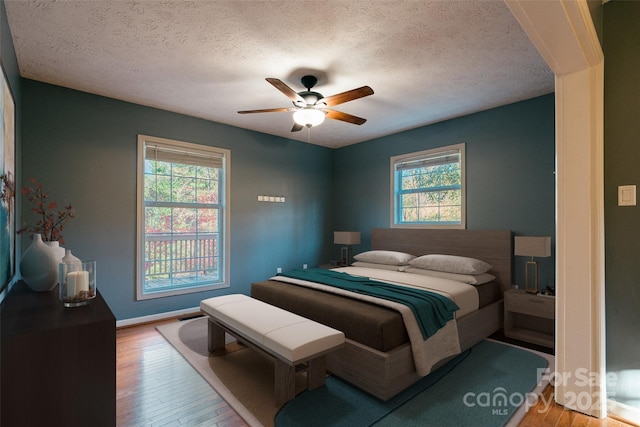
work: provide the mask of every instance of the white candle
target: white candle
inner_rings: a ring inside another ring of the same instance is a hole
[[[75,272],[72,272],[67,274],[66,283],[66,295],[68,298],[72,298],[76,296],[76,276]]]
[[[74,297],[83,291],[88,291],[89,289],[88,271],[74,271],[67,274],[67,297]]]

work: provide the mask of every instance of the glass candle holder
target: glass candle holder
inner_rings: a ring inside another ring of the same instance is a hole
[[[96,280],[96,261],[82,261],[84,262],[59,263],[59,297],[65,307],[74,307],[86,305],[96,296],[97,289]]]

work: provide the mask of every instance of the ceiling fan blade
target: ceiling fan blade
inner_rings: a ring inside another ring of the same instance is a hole
[[[292,126],[291,132],[296,132],[301,131],[304,127],[304,126],[297,123],[294,123],[293,128]]]
[[[326,117],[331,119],[338,120],[358,125],[361,125],[366,122],[366,119],[355,116],[342,112],[334,110],[326,110],[327,114]]]
[[[318,101],[318,103],[325,103],[329,107],[337,105],[350,101],[371,95],[375,92],[368,86],[364,86],[362,87],[344,92],[330,96],[329,96]]]
[[[279,79],[275,78],[266,78],[267,81],[280,91],[286,96],[295,104],[302,103],[302,105],[306,105],[305,100],[300,95]]]
[[[256,113],[275,112],[281,112],[294,111],[297,109],[293,108],[271,108],[269,109],[248,110],[240,111],[237,112],[240,114]]]

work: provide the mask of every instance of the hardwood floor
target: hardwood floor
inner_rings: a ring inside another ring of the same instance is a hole
[[[119,329],[117,333],[116,351],[117,359],[117,427],[160,426],[203,426],[236,427],[247,426],[244,420],[235,412],[156,330],[156,326],[162,323],[178,321],[176,319]],[[552,404],[550,408],[545,408],[542,402],[552,400],[553,387],[549,386],[544,391],[545,400],[541,399],[537,406],[533,406],[519,425],[525,427],[553,426],[558,427],[631,427],[631,425],[610,418],[598,419],[568,410],[558,404]]]
[[[537,427],[544,426],[567,427],[631,427],[631,425],[611,418],[599,419],[566,409],[562,406],[554,403],[548,410],[542,402],[554,401],[552,395],[554,391],[553,386],[547,386],[543,393],[544,399],[539,399],[538,404],[531,408],[518,427]]]
[[[238,427],[248,425],[236,413],[154,328],[163,322],[118,329],[116,341],[116,384],[117,388],[116,399],[117,427],[156,426],[213,426]]]

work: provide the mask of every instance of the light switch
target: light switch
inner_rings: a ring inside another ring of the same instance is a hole
[[[636,206],[636,185],[626,185],[624,186],[618,186],[618,206]]]

